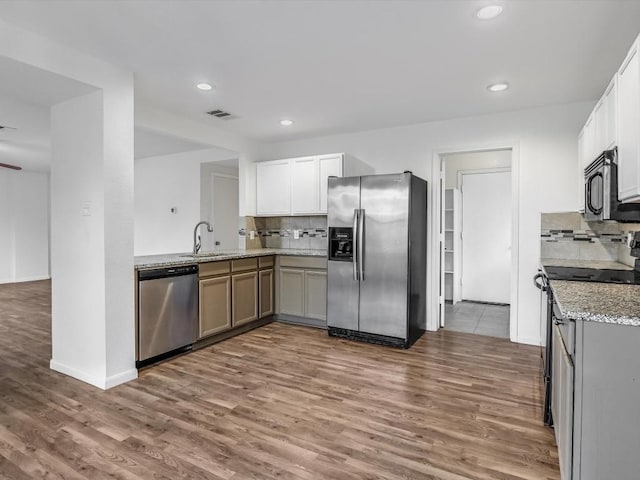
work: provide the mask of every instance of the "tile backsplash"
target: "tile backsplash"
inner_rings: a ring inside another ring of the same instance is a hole
[[[581,260],[610,261],[619,261],[633,267],[635,259],[629,255],[630,251],[626,244],[626,239],[629,232],[640,231],[640,224],[631,223],[605,222],[586,222],[582,214],[575,212],[565,212],[561,213],[541,213],[541,243],[540,258]]]
[[[303,249],[327,249],[328,239],[327,216],[296,216],[294,217],[247,217],[247,248],[280,248]],[[250,225],[254,225],[257,233],[256,240],[260,241],[259,245],[250,247],[249,240]],[[295,238],[296,229],[299,238]]]

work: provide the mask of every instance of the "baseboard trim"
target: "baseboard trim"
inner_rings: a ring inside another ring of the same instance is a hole
[[[122,372],[118,374],[107,377],[104,383],[105,387],[104,390],[109,389],[136,379],[138,378],[138,371],[135,367],[126,371]]]
[[[540,346],[540,340],[539,338],[527,337],[516,337],[518,338],[514,341],[517,343],[531,345],[536,346]]]
[[[48,280],[52,277],[48,276],[41,276],[25,277],[14,279],[0,279],[0,284],[17,283],[21,283],[35,281]]]
[[[50,368],[53,370],[89,384],[102,390],[106,390],[126,382],[136,379],[138,375],[136,368],[108,377],[97,377],[74,367],[68,366],[51,358],[50,363]]]
[[[307,326],[322,329],[327,329],[327,325],[326,320],[316,319],[307,317],[303,317],[285,314],[275,314],[274,319],[279,322],[297,325],[303,326]]]

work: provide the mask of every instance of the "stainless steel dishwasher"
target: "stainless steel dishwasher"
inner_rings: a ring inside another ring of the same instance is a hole
[[[194,265],[147,270],[143,270],[138,273],[138,325],[137,366],[142,366],[182,350],[188,350],[196,340],[198,317],[198,267]]]

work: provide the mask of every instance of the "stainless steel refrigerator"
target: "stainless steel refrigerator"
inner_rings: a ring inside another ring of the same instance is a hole
[[[426,326],[426,298],[427,182],[408,172],[399,174],[336,178],[331,176],[328,181],[328,211],[329,245],[327,293],[327,323],[329,335],[407,348],[421,336]]]

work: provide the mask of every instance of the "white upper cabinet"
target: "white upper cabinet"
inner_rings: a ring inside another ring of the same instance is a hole
[[[618,194],[620,201],[635,202],[640,200],[640,116],[640,58],[638,52],[638,41],[637,39],[628,54],[618,73],[617,95],[618,95],[617,107],[618,113],[617,118],[618,136]]]
[[[582,170],[597,158],[596,135],[596,128],[594,111],[590,116],[584,126],[583,131],[583,145],[584,149],[583,151]]]
[[[312,214],[318,213],[319,207],[319,200],[318,161],[317,157],[291,159],[291,214],[295,215]]]
[[[617,76],[616,74],[605,91],[603,98],[603,107],[606,112],[606,123],[604,129],[604,137],[603,150],[611,149],[617,145]]]
[[[322,213],[327,213],[327,201],[328,181],[328,177],[332,176],[341,177],[343,176],[343,154],[337,154],[335,155],[328,155],[320,156],[318,160],[319,168],[319,211]]]
[[[256,210],[258,215],[290,215],[291,211],[291,168],[289,160],[277,160],[274,161],[258,163],[256,167],[257,187],[257,206]]]
[[[257,198],[257,215],[271,216],[282,215],[310,215],[327,214],[327,180],[329,176],[344,176],[344,154],[325,155],[296,158],[258,163],[256,168]]]
[[[578,140],[578,206],[578,210],[580,213],[584,213],[585,207],[585,197],[584,190],[585,192],[584,181],[584,164],[586,160],[584,141],[584,130],[582,130],[579,135]]]

